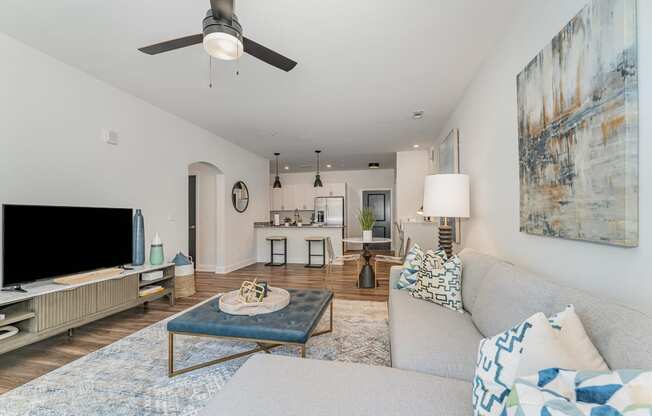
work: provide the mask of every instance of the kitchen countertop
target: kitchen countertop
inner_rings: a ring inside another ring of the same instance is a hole
[[[330,228],[343,228],[343,225],[304,225],[300,227],[295,225],[287,226],[284,225],[276,226],[269,224],[254,223],[254,228],[269,228],[292,229],[307,229]]]

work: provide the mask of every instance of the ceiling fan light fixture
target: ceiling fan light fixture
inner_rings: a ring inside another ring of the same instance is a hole
[[[212,57],[223,60],[235,60],[240,58],[243,53],[243,45],[240,39],[228,33],[222,32],[212,32],[204,36],[203,43],[206,52]]]
[[[235,14],[229,19],[222,16],[215,17],[212,10],[209,8],[203,22],[203,44],[204,48],[209,55],[215,58],[223,60],[235,60],[241,57],[244,51],[242,32],[242,28]]]

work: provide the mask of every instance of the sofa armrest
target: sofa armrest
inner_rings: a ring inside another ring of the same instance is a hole
[[[395,289],[397,288],[397,284],[399,280],[402,269],[402,266],[400,266],[396,265],[391,267],[389,275],[389,285],[390,289]]]

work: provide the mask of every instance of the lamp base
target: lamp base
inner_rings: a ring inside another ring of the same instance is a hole
[[[445,251],[446,255],[450,258],[453,254],[452,245],[453,241],[452,236],[452,229],[450,225],[445,224],[439,226],[439,247]]]

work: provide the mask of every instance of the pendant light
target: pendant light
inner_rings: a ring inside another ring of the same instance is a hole
[[[279,175],[278,164],[278,156],[281,154],[277,152],[274,154],[276,158],[276,173],[275,180],[273,186],[274,189],[278,189],[282,188],[282,186]]]
[[[322,150],[315,150],[315,152],[317,155],[317,168],[316,175],[314,183],[314,187],[323,187],[323,184],[320,178],[320,174],[319,167],[320,169],[319,162],[319,158],[321,151]]]

